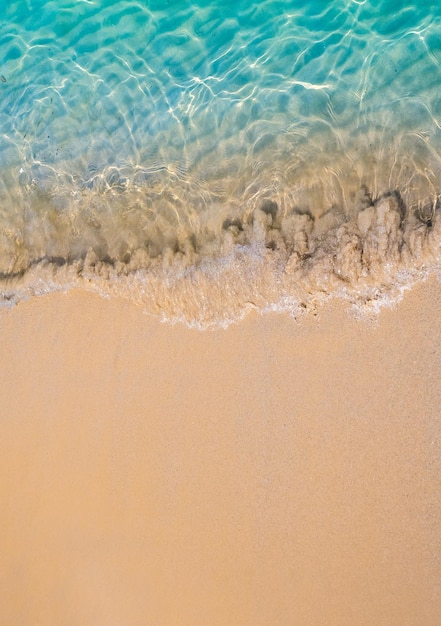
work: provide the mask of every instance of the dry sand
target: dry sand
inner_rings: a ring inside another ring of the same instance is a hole
[[[36,298],[0,315],[0,556],[0,624],[7,626],[250,626],[357,625],[438,626],[441,622],[441,287],[434,281],[411,290],[396,310],[384,310],[377,325],[350,319],[338,303],[299,324],[286,315],[252,316],[225,331],[203,332],[162,325],[122,299],[107,300],[79,291]]]

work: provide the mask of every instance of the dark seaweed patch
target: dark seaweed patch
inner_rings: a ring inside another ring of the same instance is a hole
[[[278,206],[276,202],[271,200],[267,200],[262,204],[261,209],[261,211],[266,214],[271,216],[273,220],[275,220],[277,215],[278,210]]]
[[[231,228],[236,228],[240,231],[244,230],[242,224],[241,220],[237,219],[232,219],[228,218],[226,219],[225,219],[222,225],[223,230],[228,230]]]

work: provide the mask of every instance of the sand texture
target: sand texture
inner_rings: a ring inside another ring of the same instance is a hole
[[[34,298],[0,314],[0,624],[7,626],[350,626],[436,626],[441,624],[441,288],[435,281],[414,288],[395,310],[383,310],[377,324],[351,319],[337,302],[298,323],[286,315],[251,316],[229,329],[203,332],[159,323],[125,300],[76,291]]]

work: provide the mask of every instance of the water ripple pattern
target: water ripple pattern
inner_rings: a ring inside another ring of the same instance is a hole
[[[441,10],[439,2],[412,3],[395,0],[280,1],[94,0],[10,0],[3,8],[0,24],[0,275],[4,302],[80,282],[106,292],[126,293],[163,317],[198,323],[237,318],[249,307],[307,309],[309,300],[339,292],[370,299],[438,263],[436,234],[441,188]],[[353,276],[343,269],[359,248],[362,262]],[[224,291],[213,287],[220,279],[225,283]],[[179,294],[170,306],[171,292]]]

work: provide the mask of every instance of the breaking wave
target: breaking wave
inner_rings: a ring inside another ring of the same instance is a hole
[[[105,222],[89,225],[96,237],[95,246],[74,254],[75,228],[64,232],[63,242],[71,241],[72,246],[67,256],[54,247],[53,253],[30,259],[25,241],[15,242],[16,253],[12,264],[10,254],[4,258],[0,280],[0,299],[7,306],[34,295],[76,287],[92,290],[106,296],[118,295],[139,303],[149,313],[169,322],[179,321],[201,328],[224,326],[240,319],[250,311],[289,311],[294,317],[316,309],[335,296],[347,300],[360,312],[371,313],[400,298],[403,290],[439,269],[441,240],[441,206],[438,200],[415,207],[408,207],[397,189],[374,198],[363,188],[358,196],[359,210],[351,217],[335,208],[315,218],[311,212],[294,208],[281,210],[275,201],[268,199],[248,214],[227,216],[217,228],[202,224],[192,230],[151,222],[148,239],[136,213],[127,215],[126,231]],[[125,232],[126,238],[115,241],[112,255],[104,237],[106,229],[110,232]],[[85,229],[81,229],[81,241],[83,246]]]

